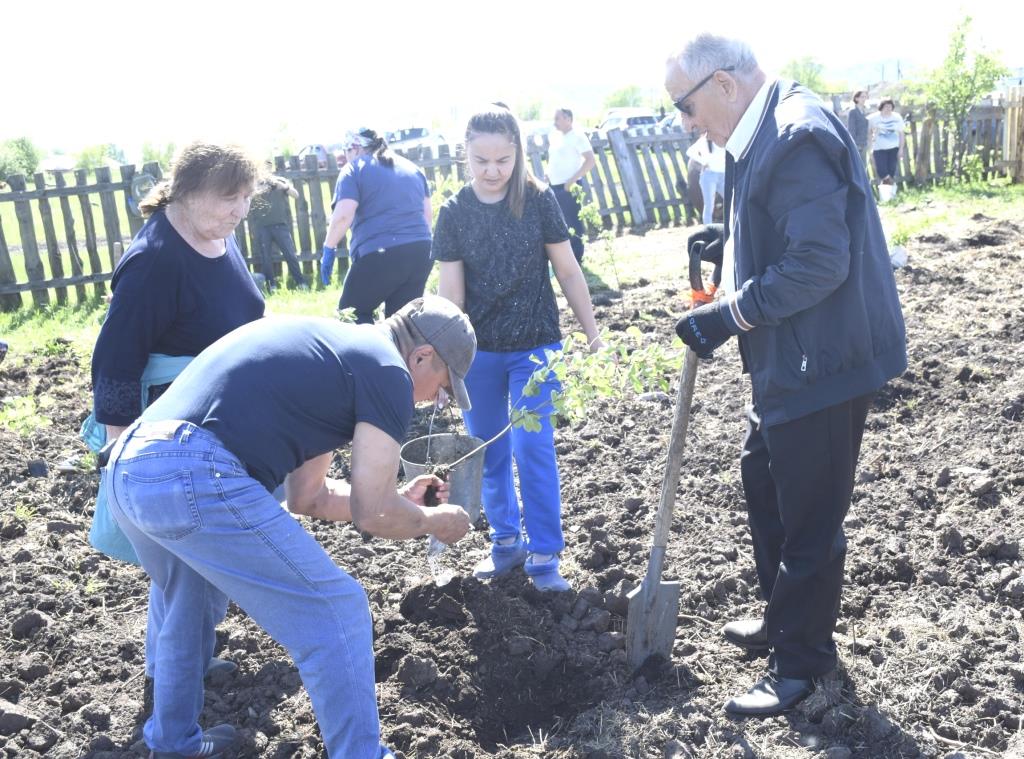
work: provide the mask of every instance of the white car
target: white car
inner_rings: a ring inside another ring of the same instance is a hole
[[[316,155],[319,169],[325,169],[327,165],[327,159],[328,155],[335,155],[338,167],[345,165],[345,146],[341,143],[335,143],[324,146],[324,144],[310,144],[303,147],[298,153],[298,157],[300,161],[300,165],[304,166],[305,158],[308,155]]]
[[[649,108],[633,107],[619,107],[609,109],[597,129],[598,135],[602,138],[606,137],[609,130],[617,128],[624,130],[639,127],[655,127],[658,123],[659,119],[655,111]]]
[[[411,127],[388,132],[384,135],[389,147],[402,151],[408,151],[416,148],[427,147],[435,149],[442,145],[448,144],[443,136],[431,129],[424,127]]]

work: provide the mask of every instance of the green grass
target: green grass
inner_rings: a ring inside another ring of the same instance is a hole
[[[976,214],[999,218],[1024,215],[1024,185],[1013,185],[1004,179],[985,182],[954,184],[924,189],[908,189],[900,193],[893,202],[879,206],[886,229],[894,243],[901,244],[920,235],[940,233],[950,237]]]

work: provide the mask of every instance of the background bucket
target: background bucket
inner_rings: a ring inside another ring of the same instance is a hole
[[[445,465],[458,459],[482,445],[483,441],[473,436],[446,433],[420,437],[403,444],[400,452],[401,462],[406,479],[410,480],[427,472],[426,462],[428,438],[430,460],[433,465]],[[475,523],[480,515],[483,465],[486,448],[481,448],[472,456],[461,462],[449,473],[448,480],[450,487],[449,502],[460,506],[468,513],[471,523]]]

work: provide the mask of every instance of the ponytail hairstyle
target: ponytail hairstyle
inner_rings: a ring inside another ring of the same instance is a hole
[[[171,178],[158,183],[139,204],[142,215],[146,218],[173,202],[179,201],[197,192],[211,191],[223,196],[229,196],[244,190],[252,191],[261,175],[257,162],[238,146],[207,143],[197,141],[185,146],[172,163]]]
[[[532,173],[528,166],[518,123],[515,117],[508,109],[495,103],[489,108],[478,112],[471,117],[468,123],[465,137],[467,145],[476,137],[483,134],[496,134],[505,136],[515,147],[515,164],[509,182],[507,197],[509,208],[513,216],[518,219],[522,217],[528,190],[538,193],[546,188]]]
[[[393,168],[394,162],[394,155],[390,150],[385,139],[370,128],[361,128],[348,134],[347,144],[364,150],[375,157],[378,163],[387,168]]]

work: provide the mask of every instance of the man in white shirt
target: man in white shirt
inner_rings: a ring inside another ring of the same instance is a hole
[[[572,111],[567,108],[561,108],[555,111],[554,122],[556,130],[551,136],[547,179],[554,192],[568,227],[572,233],[570,239],[572,250],[578,262],[582,262],[584,247],[583,237],[584,229],[579,217],[580,205],[571,189],[580,183],[581,179],[594,168],[596,161],[590,141],[582,131],[574,128]]]

